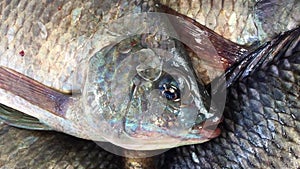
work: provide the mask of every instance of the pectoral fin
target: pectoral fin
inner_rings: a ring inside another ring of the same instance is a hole
[[[11,69],[4,67],[0,66],[0,89],[19,97],[27,101],[33,105],[37,106],[47,111],[52,114],[63,118],[65,117],[65,113],[67,109],[71,99],[70,94],[65,94],[61,92],[44,85],[33,79]]]
[[[65,119],[65,114],[69,107],[68,107],[72,101],[71,94],[61,92],[57,90],[51,88],[14,70],[4,67],[0,66],[0,119],[6,123],[13,126],[27,129],[44,130],[50,130],[52,129],[44,124],[50,125],[57,130],[62,130],[58,124],[57,128],[55,120],[60,119]]]
[[[42,123],[37,119],[31,116],[25,114],[21,112],[0,104],[0,120],[1,120],[10,125],[15,127],[27,129],[36,130],[52,130],[50,127]]]

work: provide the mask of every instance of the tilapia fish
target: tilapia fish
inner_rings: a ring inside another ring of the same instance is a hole
[[[55,130],[86,139],[110,142],[129,149],[150,150],[204,142],[218,136],[221,132],[216,126],[222,119],[218,113],[207,112],[208,106],[217,106],[221,103],[205,102],[210,99],[209,89],[201,79],[201,58],[210,66],[216,66],[209,61],[209,56],[219,63],[214,69],[221,70],[226,69],[227,85],[229,87],[221,134],[218,138],[204,144],[175,148],[162,155],[156,164],[165,168],[246,168],[250,167],[263,168],[299,168],[299,58],[299,28],[274,36],[274,33],[279,33],[297,26],[297,10],[299,3],[293,1],[291,6],[283,7],[284,10],[290,9],[291,13],[282,16],[284,22],[267,37],[268,28],[265,10],[270,8],[267,4],[276,6],[276,1],[268,3],[247,1],[238,6],[239,2],[223,3],[192,2],[187,3],[189,8],[198,12],[184,11],[185,2],[176,3],[168,2],[155,3],[151,1],[86,2],[72,1],[3,1],[2,5],[1,42],[1,88],[2,118],[7,123],[14,126],[32,129]],[[134,160],[129,162],[106,152],[100,148],[96,148],[95,144],[60,134],[33,132],[18,130],[1,123],[1,165],[5,168],[47,168],[109,168],[150,166],[151,160],[144,159],[144,163],[138,164]],[[178,16],[176,20],[170,16],[166,17],[177,36],[190,38],[192,46],[187,45],[198,55],[188,56],[181,44],[168,36],[172,30],[160,30],[157,21],[163,19],[155,17],[144,25],[135,26],[132,20],[140,21],[141,17],[132,16],[126,21],[126,15],[157,10]],[[200,38],[196,33],[204,33],[216,50],[208,51],[207,44],[192,39]],[[215,15],[221,18],[206,22],[206,26],[234,42],[225,39],[202,25],[201,18],[216,18]],[[213,74],[215,79],[209,79],[207,83],[223,81]],[[252,10],[252,6],[258,19],[254,17],[254,13],[238,13]],[[233,42],[253,45],[249,47],[237,45]],[[176,27],[178,19],[185,23]],[[11,146],[12,140],[22,140]],[[240,15],[247,18],[239,22]],[[166,55],[165,51],[170,51],[174,55]],[[211,10],[206,14],[207,4]],[[142,34],[130,36],[133,32]],[[161,59],[160,54],[169,57]],[[132,138],[140,141],[134,144]],[[146,138],[159,138],[159,141]],[[214,14],[214,10],[219,11],[218,15]],[[120,27],[121,23],[129,25]],[[209,122],[207,127],[203,121]],[[148,113],[144,117],[142,112]],[[182,11],[176,12],[176,8]],[[196,20],[184,16],[190,16]],[[198,57],[201,52],[203,56]]]

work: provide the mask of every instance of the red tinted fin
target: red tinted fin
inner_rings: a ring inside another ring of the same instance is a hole
[[[157,7],[158,12],[166,13],[171,15],[169,16],[178,16],[176,17],[169,17],[169,22],[173,25],[175,30],[179,37],[185,41],[189,42],[188,46],[195,52],[200,59],[203,59],[209,63],[213,64],[210,66],[223,65],[222,69],[226,69],[243,58],[248,52],[248,48],[245,46],[239,45],[231,41],[224,38],[208,28],[202,25],[193,19],[187,16],[183,15],[172,9],[164,5],[158,4]],[[197,41],[197,37],[201,36],[204,33],[207,38],[210,42],[208,45],[205,41]],[[211,43],[215,49],[213,52],[211,49]],[[182,20],[184,20],[184,24],[182,24]],[[221,64],[215,64],[219,62]]]

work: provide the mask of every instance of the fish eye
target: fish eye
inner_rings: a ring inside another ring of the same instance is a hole
[[[162,96],[163,96],[168,100],[177,102],[180,101],[180,90],[178,86],[178,84],[174,78],[169,75],[164,75],[166,76],[163,76],[159,83],[159,85],[158,87]]]

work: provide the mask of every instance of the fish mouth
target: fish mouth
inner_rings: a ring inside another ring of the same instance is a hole
[[[195,124],[191,130],[187,132],[171,132],[163,128],[151,130],[151,124],[147,125],[139,125],[127,123],[125,131],[128,139],[130,137],[130,143],[125,141],[117,142],[113,143],[116,145],[130,150],[136,150],[143,151],[152,150],[167,149],[185,145],[198,144],[206,142],[220,135],[221,131],[218,125],[222,121],[222,117],[221,119],[210,119],[203,122],[199,124]],[[131,131],[128,131],[130,125],[131,127]]]
[[[210,139],[212,139],[220,135],[221,131],[219,127],[217,126],[223,121],[223,117],[219,118],[211,119],[206,120],[203,122],[199,124],[195,124],[191,129],[190,133],[193,134],[198,134],[205,138]]]

